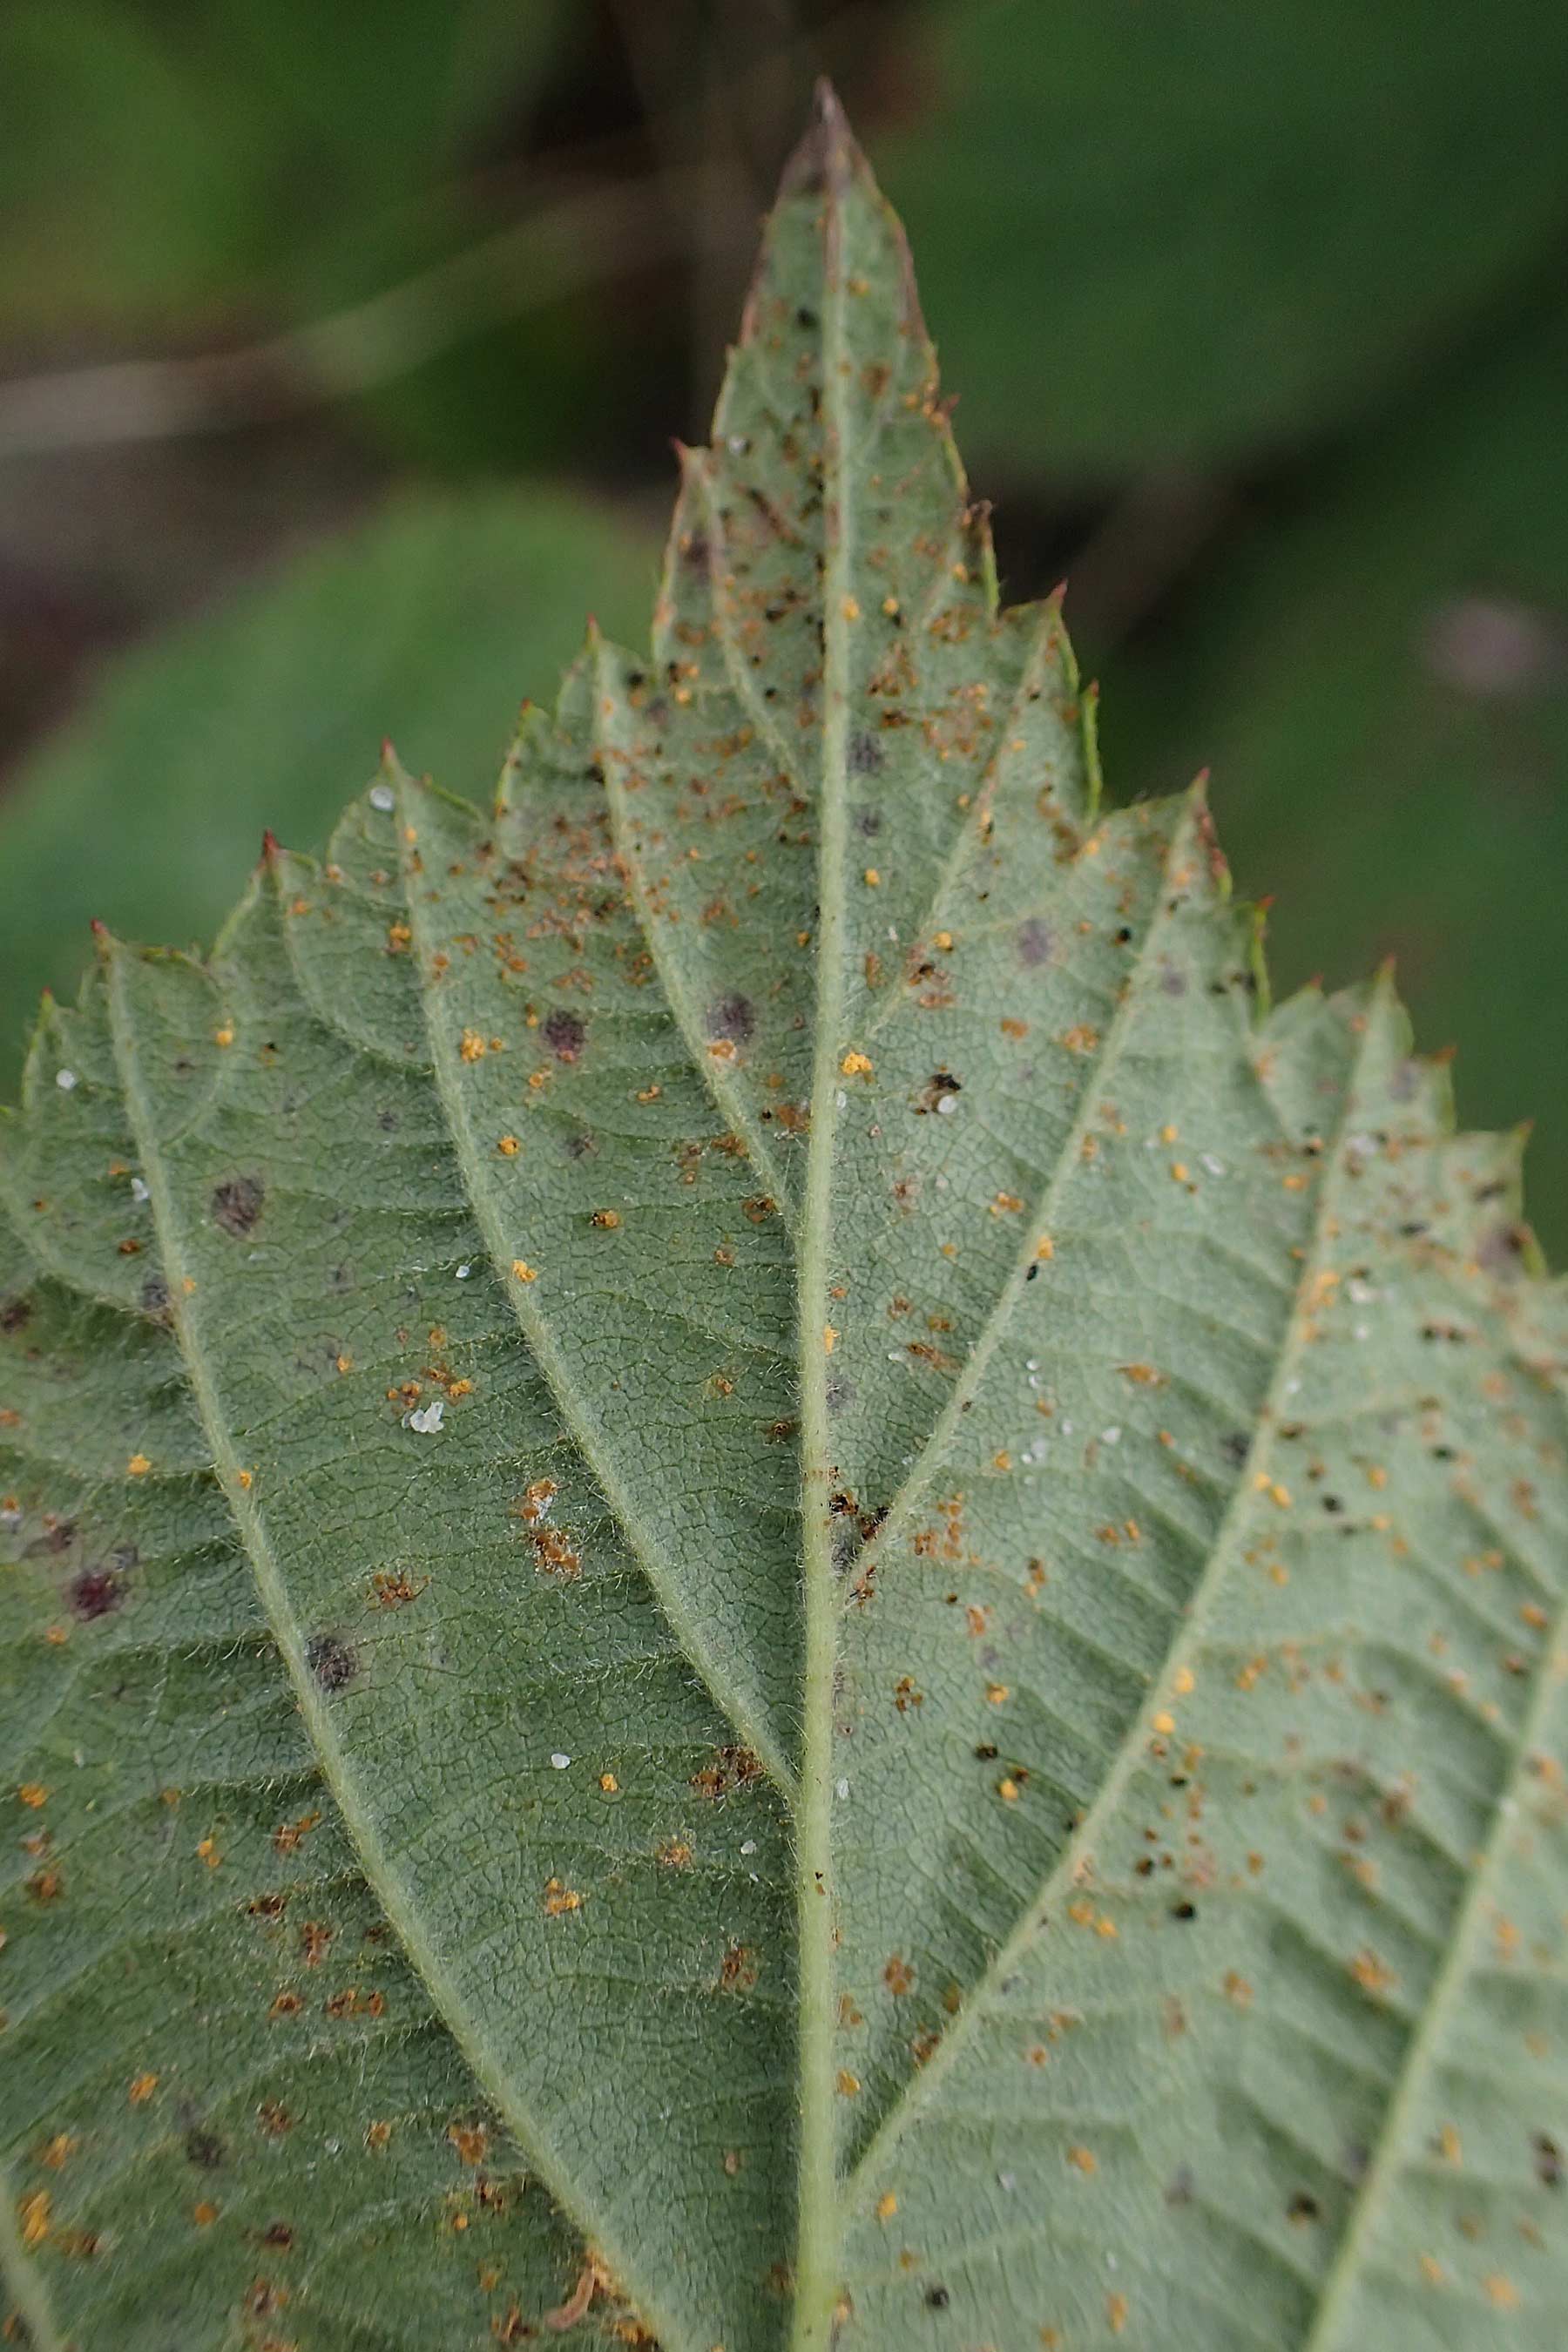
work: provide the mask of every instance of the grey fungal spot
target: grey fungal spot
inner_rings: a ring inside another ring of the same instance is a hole
[[[705,1015],[705,1032],[711,1041],[742,1045],[750,1041],[755,1031],[755,1013],[750,1000],[739,992],[732,992],[710,1003]]]
[[[265,1200],[265,1188],[259,1178],[246,1176],[227,1180],[216,1187],[211,1198],[211,1213],[215,1223],[234,1236],[241,1239],[251,1233],[260,1218]]]
[[[1037,918],[1029,918],[1019,926],[1016,935],[1016,946],[1020,961],[1026,967],[1037,968],[1049,961],[1053,950],[1052,935],[1045,923]]]
[[[319,1688],[331,1696],[344,1690],[354,1678],[358,1669],[358,1662],[353,1649],[338,1636],[329,1633],[319,1633],[311,1638],[307,1647],[307,1663]]]
[[[542,1034],[552,1055],[563,1063],[574,1063],[580,1057],[586,1041],[586,1024],[579,1015],[565,1008],[559,1007],[550,1013],[543,1023]]]

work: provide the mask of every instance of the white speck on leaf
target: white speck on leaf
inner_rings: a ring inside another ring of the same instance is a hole
[[[446,1401],[437,1398],[425,1407],[412,1411],[404,1416],[405,1426],[422,1434],[435,1434],[442,1429]]]
[[[552,1768],[558,1770],[563,1770],[568,1768],[572,1760],[570,1755],[563,1751],[552,1751],[549,1759]]]
[[[371,788],[368,797],[372,807],[382,813],[390,813],[395,805],[394,792],[389,785],[379,783]]]
[[[61,1068],[56,1073],[56,1086],[63,1092],[69,1092],[75,1089],[79,1082],[78,1076],[74,1071],[68,1068]]]

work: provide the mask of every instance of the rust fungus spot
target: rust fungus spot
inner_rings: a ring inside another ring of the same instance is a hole
[[[716,1750],[712,1762],[691,1776],[689,1785],[702,1797],[716,1801],[762,1780],[763,1769],[760,1759],[752,1750],[741,1746],[728,1746]]]
[[[754,1990],[760,1977],[757,1957],[752,1948],[739,1942],[731,1942],[727,1948],[721,1965],[719,1983],[721,1990],[745,1992]]]
[[[447,2137],[456,2150],[459,2160],[465,2167],[477,2167],[484,2161],[489,2145],[489,2128],[482,2124],[463,2124],[455,2122],[448,2126]]]

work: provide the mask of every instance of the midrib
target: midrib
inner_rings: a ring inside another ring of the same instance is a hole
[[[823,115],[825,196],[823,337],[826,521],[822,766],[818,860],[817,992],[807,1166],[798,1259],[805,1654],[802,1760],[796,1817],[800,2095],[798,2218],[793,2341],[796,2352],[820,2352],[828,2343],[840,2287],[841,2224],[834,2111],[835,1908],[831,1845],[832,1703],[837,1658],[837,1601],[828,1508],[832,1454],[827,1400],[830,1313],[828,1255],[839,1079],[837,1063],[845,993],[847,740],[849,688],[847,602],[852,568],[846,444],[845,329],[841,210],[847,158],[835,101]]]

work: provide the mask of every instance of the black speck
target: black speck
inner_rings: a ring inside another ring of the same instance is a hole
[[[340,1638],[329,1633],[321,1633],[311,1638],[307,1649],[307,1663],[320,1688],[330,1695],[341,1692],[354,1679],[358,1669],[358,1662],[353,1649]]]
[[[139,1296],[142,1308],[148,1316],[160,1319],[167,1319],[170,1302],[170,1296],[166,1281],[161,1275],[151,1275],[142,1283]]]
[[[24,1329],[31,1320],[33,1310],[31,1302],[25,1297],[17,1297],[0,1303],[0,1332],[9,1336]]]
[[[874,735],[865,731],[858,731],[851,738],[848,748],[847,761],[850,772],[861,775],[876,774],[883,769],[885,756],[882,747]]]
[[[1249,1439],[1245,1432],[1234,1432],[1226,1434],[1222,1441],[1222,1450],[1229,1462],[1238,1469],[1245,1466],[1249,1452]]]
[[[1531,2141],[1536,2176],[1542,2185],[1554,2189],[1562,2189],[1564,2176],[1563,2158],[1560,2146],[1550,2135],[1542,2131],[1533,2134]]]
[[[1308,2191],[1299,2189],[1290,2199],[1287,2209],[1288,2218],[1293,2221],[1315,2221],[1320,2219],[1321,2210],[1318,2200]]]
[[[750,1041],[755,1031],[755,1013],[750,1000],[739,992],[733,992],[712,1002],[706,1011],[705,1026],[707,1036],[713,1042],[725,1041],[741,1045]]]
[[[942,2311],[948,2308],[951,2301],[950,2291],[942,2284],[932,2284],[926,2289],[924,2298],[926,2307],[935,2311]]]
[[[187,2133],[184,2142],[184,2153],[188,2162],[204,2169],[216,2169],[224,2164],[226,2154],[223,2142],[214,2131],[203,2126],[193,2126]]]
[[[215,1188],[211,1200],[211,1213],[216,1223],[236,1237],[245,1237],[253,1231],[261,1215],[265,1199],[265,1188],[259,1178],[246,1176],[227,1180]]]
[[[542,1025],[542,1035],[552,1053],[563,1063],[574,1063],[580,1057],[586,1039],[586,1025],[579,1015],[565,1008],[557,1008],[549,1013]]]
[[[1190,1901],[1184,1900],[1172,1906],[1171,1916],[1177,1920],[1185,1923],[1193,1921],[1196,1916],[1196,1906]]]

